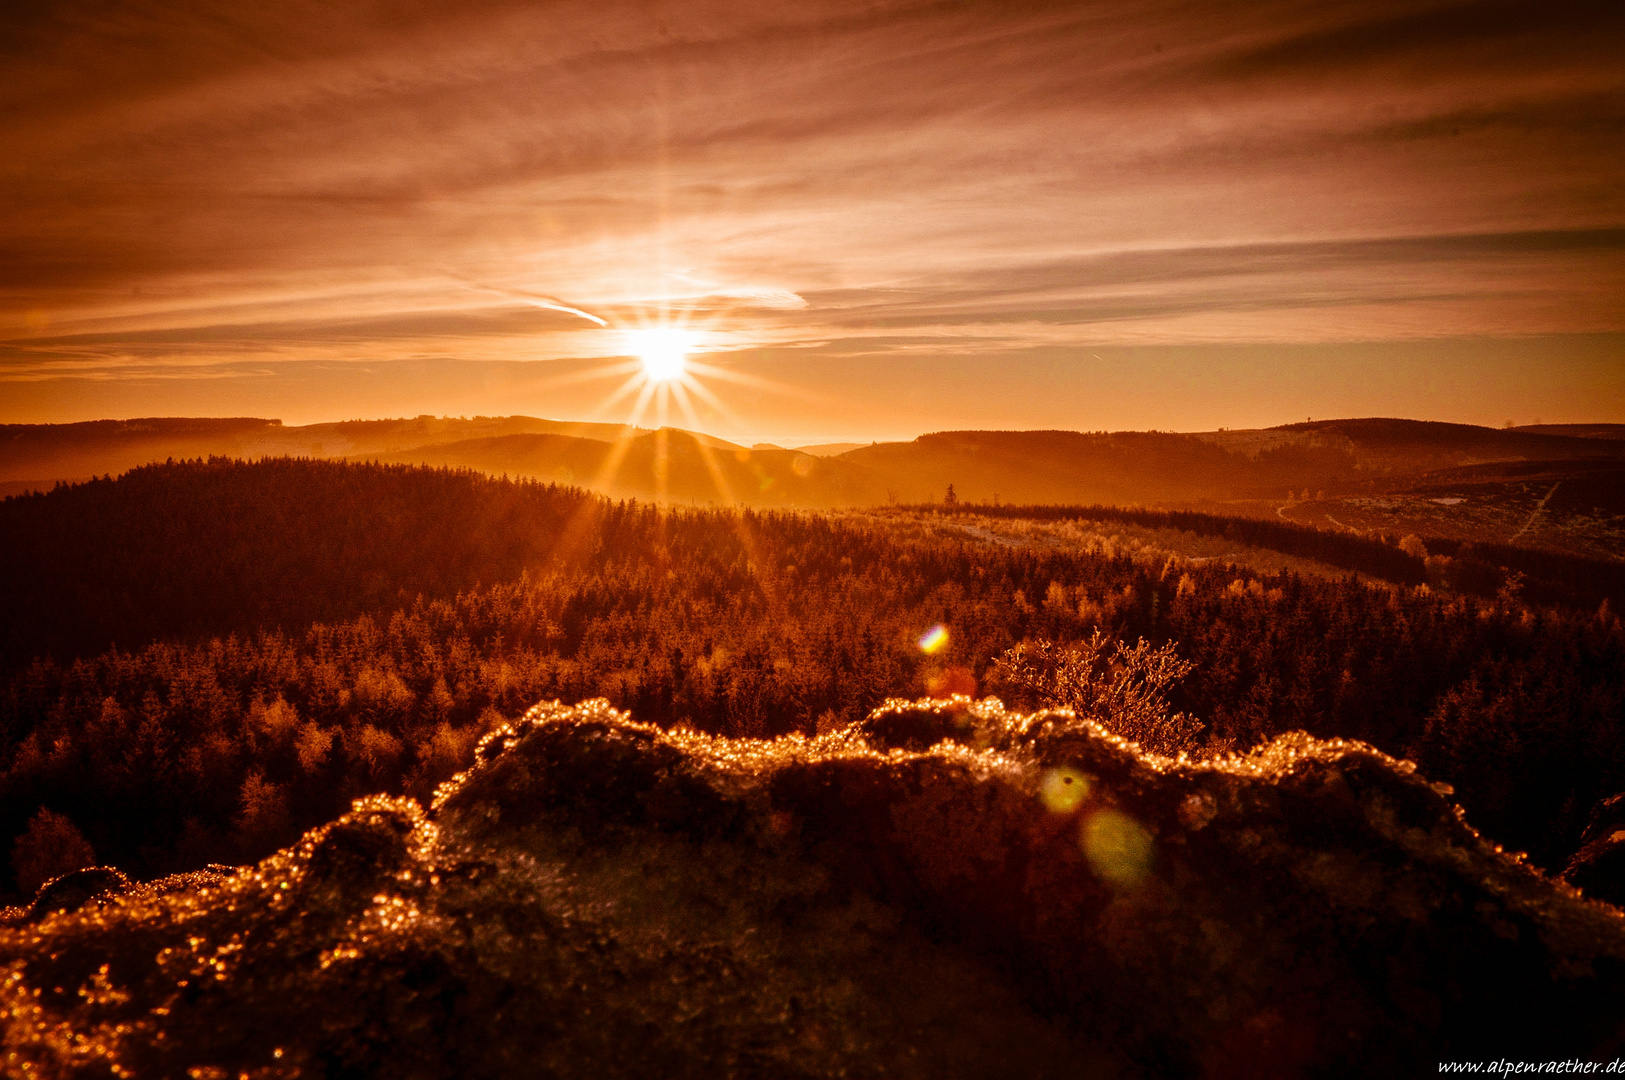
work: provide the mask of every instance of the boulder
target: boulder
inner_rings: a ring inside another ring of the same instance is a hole
[[[127,890],[131,884],[128,878],[115,867],[96,866],[81,868],[60,876],[42,885],[24,914],[24,922],[37,922],[51,914],[77,911],[92,901],[105,902]]]
[[[1581,846],[1564,867],[1562,878],[1588,895],[1616,905],[1625,905],[1625,794],[1617,794],[1602,801],[1594,808],[1592,816],[1581,838]]]

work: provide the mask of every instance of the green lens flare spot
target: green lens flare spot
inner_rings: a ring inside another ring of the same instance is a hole
[[[1126,889],[1138,886],[1150,872],[1154,856],[1154,841],[1149,831],[1132,817],[1115,810],[1102,810],[1087,817],[1080,828],[1080,845],[1096,875],[1113,886]]]

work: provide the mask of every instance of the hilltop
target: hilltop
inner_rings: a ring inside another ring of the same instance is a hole
[[[1361,745],[1287,736],[1246,757],[1199,765],[1151,756],[1069,713],[1019,714],[958,698],[894,703],[818,739],[715,739],[643,725],[601,703],[539,706],[482,742],[475,767],[441,787],[427,813],[413,800],[372,798],[258,865],[130,886],[108,869],[62,879],[0,927],[0,956],[16,965],[0,992],[13,1019],[3,1033],[10,1062],[46,1074],[505,1076],[1035,1076],[1416,1075],[1448,1059],[1605,1057],[1625,1034],[1625,915],[1546,878],[1478,835],[1415,767]]]

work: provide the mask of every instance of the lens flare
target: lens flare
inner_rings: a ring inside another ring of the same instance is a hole
[[[1136,887],[1150,871],[1154,853],[1154,843],[1151,834],[1137,821],[1125,814],[1112,810],[1102,810],[1088,816],[1081,827],[1079,837],[1080,845],[1096,875],[1113,886],[1124,889]]]
[[[945,627],[939,624],[932,627],[921,636],[918,642],[918,646],[922,652],[933,654],[941,650],[946,644],[948,640],[948,633]]]
[[[1061,767],[1048,770],[1042,776],[1039,787],[1040,799],[1049,811],[1059,814],[1071,813],[1079,807],[1089,793],[1089,780],[1084,774],[1070,767]]]

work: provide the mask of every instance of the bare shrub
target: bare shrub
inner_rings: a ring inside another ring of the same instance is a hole
[[[1046,640],[1024,642],[1002,653],[995,661],[995,679],[1021,706],[1071,709],[1079,718],[1091,720],[1153,752],[1170,755],[1195,750],[1203,724],[1186,713],[1170,714],[1167,692],[1193,669],[1192,663],[1180,659],[1172,643],[1154,647],[1142,638],[1131,647],[1096,630],[1091,637],[1065,646]]]
[[[30,896],[45,882],[77,869],[95,865],[96,857],[91,845],[68,817],[42,807],[31,821],[26,831],[15,839],[12,851],[12,864],[19,890]]]
[[[272,848],[291,838],[290,815],[286,791],[279,785],[267,779],[257,770],[249,773],[242,786],[240,794],[241,810],[235,821],[237,841],[251,856]]]

